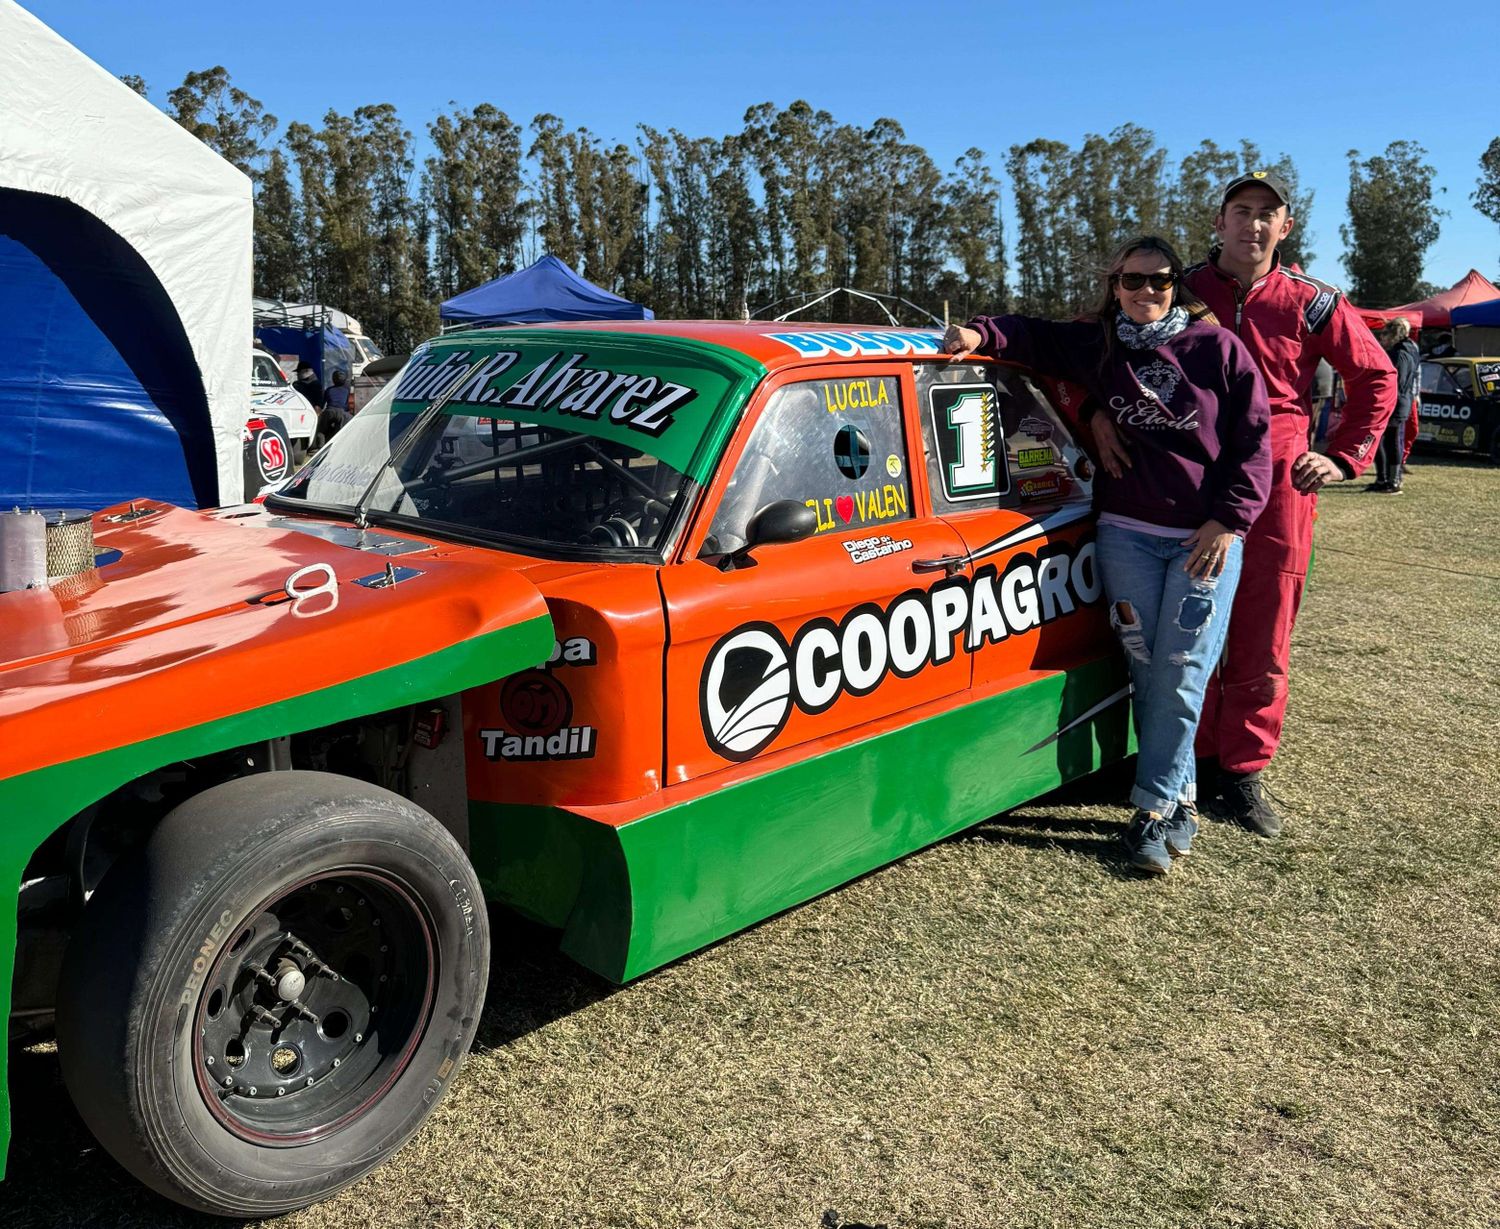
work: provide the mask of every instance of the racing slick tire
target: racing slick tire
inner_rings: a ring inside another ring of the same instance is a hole
[[[1491,431],[1488,452],[1488,458],[1491,464],[1500,465],[1500,415],[1497,415],[1497,420]]]
[[[488,975],[490,930],[479,886],[464,852],[432,816],[394,793],[351,779],[318,772],[286,771],[237,779],[204,792],[171,811],[140,849],[111,869],[87,905],[65,959],[56,1013],[61,1072],[78,1111],[105,1149],[139,1180],[186,1207],[221,1215],[260,1217],[283,1213],[325,1198],[377,1166],[411,1136],[449,1087],[478,1026]]]

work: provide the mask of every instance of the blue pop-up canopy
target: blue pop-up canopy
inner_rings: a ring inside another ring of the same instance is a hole
[[[496,279],[442,302],[440,309],[441,320],[470,324],[491,323],[533,323],[598,320],[650,320],[654,314],[648,309],[589,283],[556,256],[545,255],[531,266]]]
[[[1477,325],[1491,327],[1500,326],[1500,298],[1496,298],[1453,308],[1451,315],[1451,321],[1454,326],[1467,325]]]

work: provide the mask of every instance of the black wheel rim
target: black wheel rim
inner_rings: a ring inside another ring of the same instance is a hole
[[[351,868],[305,878],[262,904],[231,934],[205,980],[196,1005],[193,1035],[194,1070],[205,1105],[224,1126],[244,1139],[268,1146],[303,1145],[347,1126],[373,1108],[406,1069],[431,1019],[437,972],[434,926],[407,887],[391,876],[373,869]]]

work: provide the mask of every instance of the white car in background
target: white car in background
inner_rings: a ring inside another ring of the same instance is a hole
[[[252,413],[272,413],[284,423],[294,447],[304,453],[309,447],[317,429],[318,410],[301,394],[294,389],[275,358],[265,350],[253,349],[251,359],[251,399]]]

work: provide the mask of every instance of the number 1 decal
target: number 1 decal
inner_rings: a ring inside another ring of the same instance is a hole
[[[950,501],[972,500],[995,496],[1009,490],[1009,475],[997,420],[995,389],[990,384],[935,384],[929,391],[929,406],[944,491]]]

